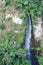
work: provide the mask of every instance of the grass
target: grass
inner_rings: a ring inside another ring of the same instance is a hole
[[[43,57],[40,57],[39,60],[39,64],[42,65],[43,65]]]
[[[2,8],[0,11],[4,13],[5,13],[6,9],[7,8]]]
[[[12,23],[12,18],[10,16],[7,20],[7,21]]]

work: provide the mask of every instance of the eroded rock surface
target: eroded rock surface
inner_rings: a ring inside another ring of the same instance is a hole
[[[42,33],[43,33],[42,30],[42,25],[41,27],[42,23],[42,19],[40,18],[38,18],[37,25],[34,25],[35,30],[34,35],[35,33],[35,38],[41,39]]]

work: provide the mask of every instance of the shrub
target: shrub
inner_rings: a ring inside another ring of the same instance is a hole
[[[33,24],[36,24],[37,21],[36,19],[38,18],[38,16],[40,16],[41,15],[41,11],[43,13],[42,10],[43,8],[42,5],[43,5],[41,0],[14,0],[14,4],[16,8],[18,9],[18,8],[22,8],[24,12],[25,11],[25,13],[30,13],[32,18],[32,21],[35,22]],[[21,18],[23,18],[24,16],[22,13]],[[21,5],[21,6],[20,6]],[[39,6],[40,6],[40,7]],[[36,17],[37,17],[37,18]]]
[[[12,0],[5,0],[5,5],[7,5],[5,6],[10,5],[10,1]]]
[[[12,18],[10,16],[7,20],[8,22],[12,22]]]
[[[5,41],[1,43],[0,44],[0,65],[29,65],[31,64],[27,61],[25,56],[26,56],[27,51],[24,49],[23,49],[18,45],[15,46],[13,42],[8,40],[7,35],[4,39]]]
[[[0,29],[3,29],[1,30],[5,29],[5,24],[4,23],[0,23]]]
[[[26,14],[24,12],[20,14],[19,17],[24,20],[26,18]]]
[[[7,9],[3,8],[1,10],[4,14],[6,10]]]
[[[39,60],[39,64],[42,65],[43,65],[43,57],[40,57]]]

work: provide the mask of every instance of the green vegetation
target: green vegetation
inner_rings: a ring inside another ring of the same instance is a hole
[[[24,20],[26,17],[26,15],[23,11],[19,16],[20,18]]]
[[[12,18],[10,16],[7,20],[8,22],[12,22]]]
[[[4,13],[5,13],[6,9],[4,8],[3,7],[0,11]]]
[[[24,41],[24,34],[26,33],[22,32],[18,34],[17,38],[18,44],[21,43],[25,42]]]
[[[27,50],[21,48],[20,45],[13,43],[15,42],[9,41],[9,40],[8,36],[4,36],[3,38],[3,42],[0,42],[0,65],[13,65],[11,64],[16,65],[31,65],[29,61],[25,59],[27,58],[25,57],[27,52]],[[43,58],[39,57],[40,58],[39,61],[40,65],[43,65]]]
[[[23,43],[24,39],[24,32],[22,32],[18,34],[12,31],[9,31],[7,34],[9,40],[13,42],[14,42],[14,41],[18,43],[16,44],[20,44]]]
[[[0,65],[31,65],[29,61],[27,61],[25,56],[27,52],[27,50],[23,49],[20,47],[21,45],[24,41],[25,30],[26,28],[27,18],[26,14],[29,14],[30,13],[32,18],[33,26],[35,24],[36,26],[37,22],[37,18],[42,15],[42,21],[43,19],[43,4],[41,0],[12,0],[12,3],[11,6],[13,6],[17,9],[20,10],[18,9],[22,9],[21,15],[20,13],[19,16],[23,21],[24,22],[20,25],[14,23],[13,26],[14,24],[14,28],[13,32],[12,30],[6,33],[6,35],[2,35],[2,38],[1,35],[0,35],[1,39],[0,37]],[[4,15],[5,17],[4,13],[6,12],[7,7],[9,8],[11,7],[8,7],[10,5],[11,1],[11,0],[5,0],[5,5],[6,7],[1,9],[0,12],[1,12],[0,15],[0,19],[1,21]],[[0,27],[1,31],[0,34],[1,34],[1,33],[6,27],[4,23],[0,23]],[[43,65],[43,58],[40,57],[39,60],[40,65]],[[7,18],[9,19],[5,20],[6,21],[12,23],[12,18]],[[20,33],[15,33],[15,30],[18,30],[19,32]],[[39,51],[40,49],[40,47],[35,50]],[[8,10],[9,12],[9,9]],[[12,13],[12,12],[11,11],[11,13]],[[2,13],[3,13],[3,14],[2,15]],[[21,32],[22,31],[24,32]]]
[[[5,29],[5,24],[4,23],[0,23],[0,29],[3,29],[1,30]]]
[[[25,49],[20,48],[20,46],[18,45],[14,45],[16,44],[11,41],[9,41],[7,36],[4,37],[4,42],[0,43],[0,65],[13,65],[11,64],[16,65],[29,65],[31,64],[27,61],[25,56],[27,52]]]
[[[26,15],[26,13],[30,13],[32,17],[32,21],[35,22],[35,23],[32,24],[36,24],[36,23],[35,20],[37,21],[37,17],[41,15],[42,9],[42,1],[40,0],[22,0],[24,1],[20,0],[15,0],[14,3],[15,7],[18,9],[22,8],[25,13]],[[39,8],[39,6],[40,6],[40,7]]]
[[[39,64],[42,65],[43,65],[43,57],[40,57],[39,60]]]
[[[10,1],[12,0],[5,0],[5,5],[7,5],[5,6],[10,5]]]

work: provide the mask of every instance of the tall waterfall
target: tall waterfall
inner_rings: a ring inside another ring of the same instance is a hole
[[[30,46],[30,43],[33,44],[32,46],[34,46],[35,42],[34,42],[35,40],[33,40],[34,39],[33,26],[32,26],[32,21],[31,21],[31,18],[30,15],[28,15],[28,22],[27,22],[27,27],[26,28],[25,44],[24,47],[25,47],[25,49],[27,49],[28,50],[28,53],[27,56],[26,56],[28,60],[30,60],[31,63],[31,65],[39,65],[37,57],[35,55],[36,55],[36,50],[33,49],[33,51]],[[30,49],[31,49],[31,50]]]
[[[26,48],[29,52],[30,47],[31,35],[31,22],[29,14],[28,16],[29,16],[26,29],[26,33],[25,37],[26,35],[25,40],[25,50]]]

